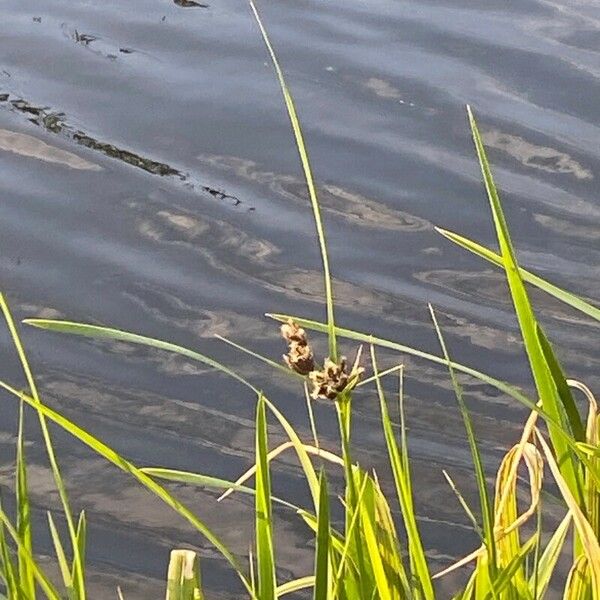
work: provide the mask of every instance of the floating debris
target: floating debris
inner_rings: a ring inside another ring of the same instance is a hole
[[[181,176],[181,172],[165,164],[142,157],[132,152],[118,148],[115,145],[99,141],[79,131],[72,136],[75,141],[84,146],[101,152],[106,155],[120,160],[150,173],[162,176]]]
[[[195,7],[202,8],[209,8],[209,5],[198,2],[195,0],[173,0],[175,4],[181,7],[186,8],[191,8]]]
[[[52,111],[49,107],[36,105],[22,98],[10,99],[10,93],[0,93],[0,102],[7,102],[10,108],[27,116],[30,122],[56,134],[61,134],[66,138],[86,147],[145,171],[151,174],[163,177],[175,177],[184,184],[186,188],[191,190],[200,189],[216,199],[230,202],[233,207],[245,206],[242,200],[221,190],[194,182],[190,175],[165,163],[148,158],[116,146],[110,143],[98,140],[82,131],[75,129],[66,122],[66,115],[62,112]],[[255,207],[246,207],[247,211],[254,211]],[[135,51],[125,47],[125,53]]]
[[[73,38],[75,42],[80,43],[86,46],[95,41],[98,40],[98,37],[91,34],[79,33],[77,29],[74,32]]]

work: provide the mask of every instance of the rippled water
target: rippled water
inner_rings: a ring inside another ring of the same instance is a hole
[[[223,0],[204,7],[166,0],[84,1],[3,0],[0,11],[0,275],[16,315],[62,317],[108,324],[192,346],[228,363],[266,389],[302,431],[308,431],[304,406],[296,386],[214,339],[214,333],[227,336],[276,358],[283,350],[275,326],[261,315],[269,310],[323,318],[320,263],[302,177],[279,91],[256,27],[244,1]],[[336,284],[340,323],[438,352],[425,303],[435,304],[455,358],[518,384],[530,385],[501,275],[438,237],[434,223],[493,244],[493,235],[463,107],[470,102],[479,117],[523,264],[585,296],[598,298],[600,218],[596,178],[599,172],[600,7],[589,0],[494,2],[483,0],[261,1],[259,5],[299,107],[321,193]],[[28,330],[24,337],[47,400],[139,464],[160,464],[232,478],[252,462],[254,399],[243,389],[208,370],[172,356],[119,344],[96,343]],[[110,597],[118,581],[128,599],[159,598],[169,548],[186,543],[200,549],[211,598],[237,597],[237,582],[213,550],[144,491],[58,431],[59,452],[76,506],[88,510],[91,597]],[[477,542],[443,480],[441,468],[448,468],[469,497],[468,455],[446,372],[413,359],[381,354],[386,366],[402,360],[407,368],[406,390],[418,504],[431,557],[441,566]],[[533,294],[570,373],[598,389],[598,329],[540,294]],[[522,413],[513,403],[479,384],[466,383],[490,469],[515,435]],[[218,505],[212,492],[175,488],[242,555],[251,540],[248,499],[240,498]],[[282,511],[277,518],[282,576],[307,574],[312,568],[308,532],[295,516]],[[385,463],[373,394],[356,396],[356,436],[361,462],[380,466]],[[30,446],[33,492],[39,519],[57,500],[40,446]],[[0,438],[3,488],[12,489],[15,405],[5,397]],[[308,501],[297,466],[286,460],[277,467],[276,492]],[[22,378],[6,334],[2,334],[2,375],[21,386]],[[317,406],[317,418],[327,446],[335,446],[335,417],[328,406]],[[50,554],[49,540],[41,533],[39,547]],[[282,438],[274,427],[272,443]]]

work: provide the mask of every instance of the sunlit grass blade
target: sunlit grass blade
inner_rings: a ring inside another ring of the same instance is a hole
[[[600,309],[577,296],[558,287],[548,282],[536,275],[519,267],[519,273],[524,281],[531,284],[566,304],[574,308],[584,314],[596,320],[600,321]],[[492,263],[499,267],[504,268],[503,260],[501,256],[487,248],[459,234],[437,227],[436,231],[451,241]]]
[[[264,398],[265,404],[279,422],[293,445],[304,473],[308,485],[310,490],[316,513],[318,510],[318,499],[319,491],[318,478],[314,467],[309,457],[307,449],[292,426],[289,422],[273,403],[271,403],[268,399]]]
[[[312,400],[309,393],[308,386],[305,381],[303,387],[305,401],[307,408],[307,413],[309,421],[311,432],[312,433],[314,446],[318,449],[320,445],[319,438],[317,432],[316,423],[313,409]]]
[[[320,471],[319,484],[320,488],[318,514],[318,529],[316,539],[315,566],[315,583],[313,597],[314,600],[328,600],[332,598],[331,591],[331,578],[329,570],[330,564],[329,554],[330,552],[330,520],[329,499],[327,481],[324,471]]]
[[[84,570],[78,551],[75,526],[74,520],[67,491],[63,480],[51,437],[43,414],[38,412],[39,422],[54,480],[61,502],[65,516],[74,558],[74,587],[78,600],[85,600],[86,596]],[[36,383],[17,329],[4,294],[0,293],[0,309],[3,314],[30,390],[31,396],[36,402],[41,403]]]
[[[547,463],[557,484],[563,498],[572,515],[573,522],[577,531],[581,544],[582,551],[588,559],[589,570],[593,584],[595,590],[600,590],[600,547],[598,539],[594,531],[570,489],[551,450],[540,431],[536,431],[538,440],[546,458]]]
[[[571,523],[571,513],[569,512],[563,519],[552,535],[538,561],[535,567],[537,571],[529,578],[529,586],[530,592],[533,598],[544,598],[549,586],[551,578],[554,574],[556,566],[561,554]]]
[[[333,361],[337,361],[337,347],[335,329],[333,290],[329,264],[328,253],[321,211],[308,154],[302,130],[293,100],[269,37],[253,1],[249,0],[251,8],[276,72],[294,135],[297,148],[300,158],[311,203],[319,244],[323,269],[326,301],[328,329],[329,355]]]
[[[201,587],[199,563],[199,559],[197,553],[191,550],[180,549],[176,549],[171,551],[167,577],[167,585],[166,600],[203,600],[204,596]]]
[[[355,510],[346,533],[342,548],[336,547],[334,542],[332,545],[339,555],[339,559],[335,565],[336,571],[334,582],[332,595],[336,600],[343,595],[344,586],[349,582],[355,573],[356,569],[355,563],[350,555],[350,551],[355,532],[359,522],[360,510]],[[360,485],[357,500],[357,506],[361,506],[368,481],[368,476],[364,474],[362,483]],[[331,541],[335,541],[334,535]]]
[[[331,452],[305,444],[299,441],[289,441],[281,444],[268,452],[267,459],[269,463],[286,451],[293,448],[298,455],[299,450],[304,458],[310,465],[309,473],[313,474],[314,468],[309,458],[309,454],[330,462],[337,465],[343,466],[342,458]],[[234,492],[236,488],[252,477],[256,472],[258,465],[254,464],[241,475],[236,480],[217,500],[221,501]],[[315,504],[315,512],[318,505],[318,495]],[[305,470],[305,476],[308,477]]]
[[[19,416],[17,440],[16,467],[16,494],[17,516],[17,532],[21,542],[23,550],[18,553],[18,559],[19,585],[25,595],[31,598],[35,598],[35,579],[28,557],[33,555],[30,507],[27,478],[27,470],[24,445],[24,406],[21,401],[19,408]]]
[[[517,591],[513,589],[513,583],[519,572],[524,570],[525,562],[529,553],[533,551],[537,542],[537,536],[533,535],[526,543],[521,546],[515,554],[511,556],[508,562],[498,573],[494,582],[494,588],[488,591],[486,595],[481,597],[482,600],[492,600],[495,598],[514,598],[517,600],[533,600],[527,589]]]
[[[360,512],[360,528],[361,538],[366,550],[365,555],[372,573],[372,579],[377,591],[376,597],[382,600],[392,600],[394,596],[390,580],[386,571],[386,567],[377,535],[377,518],[375,502],[375,492],[373,488],[373,482],[369,479],[366,486],[365,495],[362,501],[357,507]]]
[[[407,469],[408,462],[405,437],[402,452],[398,447],[388,410],[388,406],[378,373],[377,361],[374,348],[371,344],[371,359],[374,373],[376,377],[377,390],[379,398],[382,425],[388,453],[389,460],[393,475],[402,516],[408,539],[408,555],[410,559],[414,578],[418,581],[420,592],[426,600],[432,600],[435,596],[432,580],[415,513],[411,488],[410,473]]]
[[[71,568],[71,576],[74,581],[78,569],[80,569],[83,574],[85,582],[85,564],[87,535],[87,523],[85,511],[83,509],[79,515],[76,532],[76,543],[78,550],[74,555]]]
[[[87,446],[98,455],[131,476],[184,518],[197,530],[217,549],[236,571],[245,587],[250,591],[249,585],[236,559],[217,536],[188,508],[178,500],[167,490],[99,439],[46,405],[38,402],[26,394],[17,390],[5,382],[0,381],[0,387],[23,401]]]
[[[538,326],[536,330],[542,351],[547,364],[557,389],[568,424],[569,423],[572,434],[575,440],[580,442],[585,440],[586,436],[581,417],[561,366],[557,359],[550,343],[542,329]]]
[[[11,600],[19,597],[19,593],[18,570],[11,556],[8,543],[6,537],[6,533],[4,524],[0,519],[0,573],[8,596]],[[0,511],[3,511],[2,503],[0,500]]]
[[[236,482],[192,472],[156,467],[142,467],[139,471],[156,478],[196,486],[212,489],[224,489],[228,492],[238,492],[254,496],[257,491],[253,488],[237,484]],[[272,501],[285,507],[295,511],[301,510],[297,505],[272,495]],[[224,497],[222,497],[218,501]]]
[[[507,452],[501,463],[497,473],[495,489],[494,512],[494,527],[497,540],[498,566],[502,569],[506,568],[512,563],[513,557],[520,556],[524,545],[529,545],[531,538],[525,544],[521,543],[520,529],[536,512],[538,508],[543,479],[543,473],[544,465],[542,456],[536,446],[529,441],[523,440]],[[518,509],[517,494],[517,467],[522,460],[525,464],[528,472],[530,502],[529,507],[519,515]],[[514,565],[513,576],[511,583],[510,596],[527,597],[529,593],[524,566],[522,562],[519,566]]]
[[[276,590],[276,597],[279,598],[291,593],[294,593],[306,589],[313,588],[315,584],[315,575],[310,575],[304,577],[298,578],[280,585],[278,587]]]
[[[588,557],[584,555],[580,555],[575,561],[568,575],[563,596],[563,600],[596,600],[599,592],[593,593],[592,582],[590,576],[590,569]]]
[[[409,574],[405,568],[403,551],[389,504],[384,493],[381,488],[375,472],[372,477],[376,515],[378,541],[387,576],[392,592],[393,597],[398,600],[405,596],[419,598],[423,597],[422,587],[416,576],[414,568]]]
[[[259,391],[253,385],[233,371],[220,363],[204,355],[184,347],[168,342],[116,329],[87,324],[64,321],[40,319],[27,319],[24,323],[43,329],[93,338],[115,340],[142,345],[179,354],[223,372],[249,388],[258,395]],[[278,420],[293,443],[304,471],[316,507],[318,500],[318,479],[313,466],[296,432],[283,415],[271,402],[264,398],[266,405]]]
[[[538,325],[522,279],[506,221],[480,134],[471,109],[467,107],[469,121],[488,197],[508,284],[524,343],[534,381],[544,409],[558,424],[563,422],[563,410],[557,387],[543,351],[538,333]],[[569,487],[581,505],[583,501],[581,476],[573,454],[554,426],[548,423],[550,437],[558,458],[561,471]]]
[[[453,387],[463,420],[468,440],[472,458],[479,497],[483,523],[484,542],[488,556],[487,564],[489,571],[490,584],[492,585],[496,576],[497,560],[496,542],[494,532],[494,519],[492,506],[489,495],[482,458],[478,446],[469,411],[464,400],[462,389],[454,371],[442,332],[439,326],[433,307],[429,305],[431,316],[444,357],[447,363]]]
[[[258,394],[258,390],[247,381],[232,370],[204,355],[187,348],[168,342],[117,329],[89,324],[58,320],[38,319],[25,319],[23,323],[42,329],[97,339],[103,339],[119,341],[145,346],[178,354],[202,363],[226,374],[248,387]]]
[[[463,495],[458,488],[453,480],[447,472],[448,471],[443,470],[443,474],[451,489],[469,520],[474,530],[478,535],[482,543],[485,543],[484,533],[481,528],[472,510]]]
[[[255,534],[256,538],[256,552],[258,583],[258,597],[262,600],[274,600],[277,586],[275,567],[275,556],[272,511],[270,474],[269,463],[267,459],[268,449],[268,442],[265,403],[261,394],[257,406],[256,429],[256,491],[255,502],[256,524]]]
[[[8,517],[2,508],[0,508],[0,523],[2,524],[3,530],[7,531],[17,548],[17,552],[23,556],[28,562],[28,569],[34,574],[34,579],[46,596],[47,600],[61,600],[60,594],[47,576],[39,566],[32,554],[30,554],[20,538],[17,531],[13,526]],[[20,588],[20,583],[19,576],[15,574],[16,576],[15,586],[18,592],[14,599],[9,600],[19,600],[22,598],[25,600],[33,600],[36,596],[25,595],[24,591]]]
[[[51,513],[47,511],[47,515],[51,536],[63,582],[68,594],[68,598],[72,598],[74,594],[72,576],[60,537],[60,536],[55,524]]]

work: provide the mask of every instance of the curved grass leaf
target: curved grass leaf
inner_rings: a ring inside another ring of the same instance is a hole
[[[243,493],[254,496],[257,493],[255,489],[232,482],[228,480],[186,471],[155,467],[144,467],[139,470],[147,474],[152,477],[170,481],[208,488],[229,490]],[[295,511],[301,510],[299,507],[285,500],[272,496],[272,501]]]
[[[519,272],[524,281],[538,288],[566,304],[572,307],[595,320],[600,321],[600,309],[572,293],[568,292],[532,273],[520,267]],[[489,249],[459,234],[437,227],[436,231],[454,243],[466,249],[499,267],[504,268],[503,260],[501,256]]]
[[[220,363],[204,355],[187,348],[172,343],[149,337],[113,328],[89,324],[59,320],[41,319],[24,319],[24,323],[40,329],[92,338],[120,341],[145,346],[178,354],[202,363],[226,374],[251,389],[258,395],[259,391],[246,380]]]
[[[311,203],[319,244],[323,269],[326,300],[328,329],[329,355],[333,361],[337,361],[337,349],[335,329],[333,291],[329,263],[327,247],[321,212],[313,177],[307,149],[305,144],[302,130],[292,97],[272,45],[254,2],[250,0],[250,5],[272,62],[274,66],[292,128],[297,148],[300,158]]]
[[[494,518],[492,506],[489,495],[482,458],[478,446],[470,415],[463,397],[462,389],[458,381],[450,359],[444,338],[432,306],[429,307],[432,319],[444,357],[447,363],[455,395],[462,415],[472,457],[483,520],[483,532],[484,542],[487,552],[487,559],[485,563],[489,571],[488,575],[490,586],[495,590],[495,581],[497,574],[497,552],[494,528]]]
[[[276,593],[277,598],[283,597],[284,595],[300,591],[314,587],[315,581],[314,575],[310,575],[293,580],[282,584],[277,588]]]
[[[79,549],[75,524],[68,494],[63,480],[50,433],[43,415],[38,412],[38,418],[53,476],[59,495],[65,516],[73,553],[73,566],[74,592],[77,600],[86,600],[85,577],[85,567]],[[17,329],[4,294],[0,293],[0,309],[4,317],[29,387],[33,399],[37,402],[41,402],[38,392],[36,383]]]
[[[17,551],[28,564],[28,571],[32,572],[35,580],[45,594],[48,600],[62,600],[58,591],[44,572],[38,565],[32,554],[28,551],[15,528],[14,528],[4,510],[0,507],[0,522],[3,529],[7,531],[17,547]],[[29,600],[33,600],[36,596],[29,596],[21,587],[20,575],[16,576],[20,578],[15,581],[16,587],[19,591],[14,600],[22,598]]]
[[[252,591],[245,577],[237,560],[220,539],[188,508],[178,500],[167,490],[99,439],[51,408],[37,401],[26,394],[17,390],[5,382],[0,380],[0,387],[29,405],[77,439],[118,468],[132,476],[136,480],[184,518],[210,542],[223,556],[235,570],[247,590],[253,595]]]
[[[545,412],[551,416],[554,422],[563,423],[563,409],[555,382],[540,342],[539,327],[520,273],[516,255],[480,134],[472,110],[467,107],[469,121],[488,198],[508,284],[524,343],[534,381]],[[548,423],[551,441],[557,454],[561,471],[567,484],[578,500],[579,504],[583,504],[581,475],[572,452],[552,423]]]

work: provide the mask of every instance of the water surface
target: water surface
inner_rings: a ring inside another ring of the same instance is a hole
[[[324,318],[320,261],[302,175],[279,90],[252,16],[243,0],[226,0],[206,6],[165,0],[87,1],[4,0],[0,7],[0,275],[16,317],[61,317],[110,325],[187,345],[222,360],[265,389],[303,433],[309,434],[305,408],[297,385],[214,339],[218,333],[277,358],[283,350],[275,325],[262,316],[267,310]],[[470,102],[479,118],[523,265],[587,297],[598,298],[600,218],[596,179],[599,173],[600,9],[593,2],[419,0],[326,1],[278,0],[259,3],[298,105],[323,203],[341,324],[438,353],[426,305],[434,303],[454,358],[519,385],[530,386],[515,322],[500,274],[440,238],[433,228],[437,224],[494,245],[493,232],[465,118],[465,104]],[[252,463],[254,400],[244,388],[195,363],[126,344],[97,343],[26,329],[24,336],[46,400],[141,465],[158,464],[233,478]],[[86,509],[90,524],[89,563],[94,597],[110,597],[119,581],[127,598],[158,598],[170,547],[189,544],[201,552],[205,582],[213,598],[239,597],[239,585],[213,549],[135,484],[57,430],[57,447],[76,507]],[[468,452],[446,372],[409,357],[381,354],[382,365],[405,364],[407,405],[419,511],[430,558],[440,567],[472,547],[477,540],[443,480],[441,469],[448,469],[469,498],[473,494]],[[570,374],[598,389],[597,327],[540,294],[533,295]],[[487,461],[492,469],[516,435],[523,413],[513,402],[477,382],[465,382]],[[213,492],[175,486],[175,490],[243,557],[251,540],[250,500],[238,497],[217,506]],[[293,514],[277,511],[281,579],[311,572],[310,534]],[[380,467],[387,478],[374,394],[367,391],[356,396],[356,440],[360,462]],[[45,509],[58,503],[41,447],[37,440],[29,447],[36,512],[42,528]],[[15,403],[5,397],[0,440],[3,488],[13,489]],[[310,501],[296,464],[286,459],[276,469],[275,490],[301,504]],[[22,376],[6,333],[2,334],[2,376],[22,386]],[[318,404],[315,411],[326,446],[335,449],[336,429],[332,407]],[[51,553],[48,537],[40,533],[40,552]],[[284,438],[273,426],[272,445]],[[38,440],[31,413],[31,439]]]

